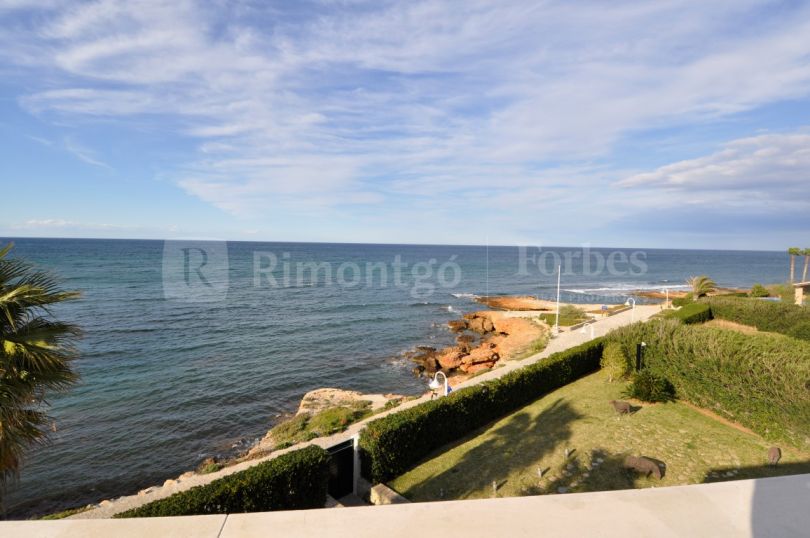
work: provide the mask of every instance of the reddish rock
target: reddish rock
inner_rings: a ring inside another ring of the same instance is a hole
[[[462,358],[462,363],[465,365],[470,365],[497,361],[499,357],[497,353],[493,353],[493,351],[487,347],[480,347],[471,351],[471,353]]]
[[[462,364],[462,359],[465,355],[459,349],[451,348],[437,357],[441,369],[447,371],[459,368]]]
[[[456,332],[462,332],[468,328],[467,321],[463,319],[458,320],[452,320],[447,323],[451,331]]]
[[[497,361],[488,361],[490,362],[485,362],[474,364],[467,366],[463,366],[462,368],[465,372],[469,374],[473,374],[484,370],[488,370],[495,366]]]
[[[458,349],[466,354],[470,352],[473,348],[474,336],[464,334],[457,337]]]

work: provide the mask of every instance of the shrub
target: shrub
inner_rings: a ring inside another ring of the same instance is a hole
[[[801,306],[779,302],[749,299],[716,297],[703,300],[711,307],[713,317],[748,325],[753,326],[762,331],[786,334],[796,325],[801,322],[810,322],[810,310]]]
[[[619,342],[626,353],[632,350],[639,341],[646,342],[644,361],[650,371],[672,382],[680,398],[742,424],[769,439],[782,440],[805,449],[810,448],[810,403],[808,388],[810,381],[810,343],[779,335],[762,333],[748,334],[700,325],[684,325],[673,320],[655,320],[644,324],[639,323],[618,329],[609,335],[609,340]]]
[[[685,305],[678,310],[668,311],[664,317],[676,319],[686,324],[703,323],[712,319],[712,313],[709,305],[702,303],[693,303]]]
[[[810,321],[805,321],[797,324],[792,327],[788,333],[789,336],[799,339],[803,340],[810,341]]]
[[[307,412],[298,414],[291,418],[274,426],[270,431],[270,437],[273,441],[276,448],[285,448],[294,444],[329,435],[343,431],[351,424],[366,417],[371,414],[371,402],[364,400],[353,402],[325,409],[313,414]]]
[[[756,283],[752,288],[750,292],[750,296],[754,298],[770,297],[770,294],[766,288],[760,284]]]
[[[437,448],[456,440],[558,388],[598,369],[603,347],[603,339],[599,338],[565,351],[556,353],[541,361],[507,374],[500,378],[456,391],[445,397],[430,401],[370,422],[361,434],[360,441],[363,475],[375,483],[384,482],[401,474]]]
[[[625,393],[626,396],[646,402],[663,402],[675,400],[675,389],[671,382],[646,368],[638,372],[633,374],[632,380]]]
[[[582,309],[573,305],[565,305],[560,308],[559,317],[559,326],[571,326],[582,322],[588,319],[586,312]],[[555,326],[557,320],[556,313],[546,313],[538,315],[538,318],[544,321],[551,327]]]
[[[195,487],[114,516],[120,518],[239,513],[278,510],[319,508],[325,505],[329,477],[330,455],[324,450],[313,445],[287,453],[271,460],[216,480],[206,485]]]
[[[610,381],[619,380],[625,378],[632,368],[632,363],[630,359],[624,352],[619,344],[614,341],[605,346],[602,354],[601,367],[608,373]]]
[[[694,295],[690,292],[683,297],[676,298],[671,301],[673,306],[680,307],[685,306],[694,302]]]

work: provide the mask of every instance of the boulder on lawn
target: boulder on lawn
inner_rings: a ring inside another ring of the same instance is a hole
[[[662,472],[658,463],[649,458],[643,456],[639,457],[629,456],[625,459],[623,467],[626,469],[632,470],[645,476],[649,476],[651,474],[658,479],[662,479]]]

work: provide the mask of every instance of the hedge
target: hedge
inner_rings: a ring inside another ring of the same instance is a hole
[[[788,335],[798,339],[810,341],[810,321],[804,321],[795,325],[788,331]]]
[[[679,397],[746,426],[768,439],[781,440],[804,449],[810,449],[810,343],[780,335],[763,333],[745,334],[720,328],[697,325],[684,325],[673,320],[663,319],[617,329],[607,337],[621,344],[626,353],[633,353],[638,342],[645,341],[644,363],[652,372],[665,378],[674,384]]]
[[[671,310],[666,313],[665,317],[679,320],[685,324],[692,324],[703,323],[712,319],[712,311],[708,304],[702,303],[690,303],[677,310]]]
[[[713,317],[748,325],[753,326],[762,331],[788,334],[794,326],[804,322],[810,322],[810,309],[790,303],[752,299],[725,297],[712,297],[701,301],[710,306]]]
[[[360,444],[363,475],[374,483],[384,482],[402,474],[433,451],[468,434],[481,427],[526,405],[540,397],[585,375],[599,369],[604,339],[598,338],[574,348],[556,353],[541,361],[507,374],[500,378],[456,391],[445,397],[430,401],[370,422],[361,434]]]
[[[325,450],[316,446],[309,446],[282,455],[271,460],[216,480],[206,485],[198,486],[171,496],[116,515],[119,518],[239,513],[279,510],[321,508],[325,505],[331,458]]]

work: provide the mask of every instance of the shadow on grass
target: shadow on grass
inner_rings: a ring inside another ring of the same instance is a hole
[[[603,449],[595,449],[590,452],[587,463],[579,457],[575,457],[562,467],[558,476],[552,478],[546,483],[541,483],[526,494],[539,494],[579,492],[591,492],[633,489],[645,484],[656,484],[659,480],[652,476],[647,477],[624,467],[625,454],[612,454]],[[659,460],[649,458],[657,463],[662,470],[662,477],[665,472],[665,464]]]
[[[810,473],[810,461],[801,461],[803,462],[780,463],[775,466],[766,464],[755,466],[747,466],[738,468],[730,466],[713,468],[707,472],[702,480],[703,483],[709,483],[736,480],[762,478],[802,474],[806,474]]]
[[[463,499],[485,490],[496,496],[498,490],[506,484],[510,473],[524,469],[545,455],[554,451],[556,447],[571,437],[570,423],[583,417],[564,401],[558,400],[534,417],[524,410],[513,415],[504,423],[483,431],[479,430],[450,447],[444,447],[426,459],[426,463],[439,466],[436,472],[401,492],[413,500]],[[459,455],[456,461],[446,459],[455,457],[454,449],[484,434],[487,439]]]

